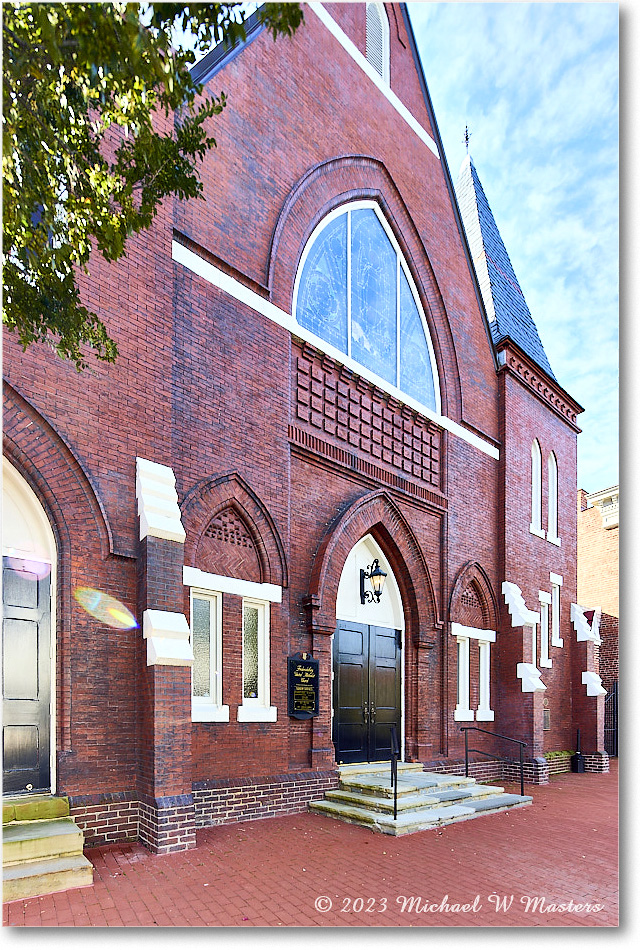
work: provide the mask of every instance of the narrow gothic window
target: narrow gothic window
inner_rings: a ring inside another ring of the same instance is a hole
[[[547,540],[556,544],[560,543],[558,532],[558,473],[557,462],[554,453],[550,452],[548,459],[548,513]]]
[[[366,3],[366,57],[368,61],[382,78],[389,83],[389,25],[384,3]]]
[[[437,411],[438,388],[434,356],[416,290],[406,263],[374,202],[361,201],[348,205],[329,215],[314,231],[304,251],[295,287],[294,312],[298,323],[341,354],[346,355],[374,375],[431,410]]]
[[[530,532],[543,538],[542,521],[542,457],[539,443],[536,438],[532,443],[531,452],[531,519]]]

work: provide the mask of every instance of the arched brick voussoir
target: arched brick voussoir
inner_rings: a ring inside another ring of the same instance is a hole
[[[221,476],[207,477],[193,487],[181,503],[182,522],[186,532],[185,551],[185,565],[199,567],[195,560],[198,547],[203,535],[213,518],[225,509],[231,508],[243,522],[254,544],[261,571],[261,582],[275,584],[284,588],[288,587],[288,575],[285,551],[278,531],[268,509],[237,472],[233,472]]]
[[[51,424],[14,388],[5,381],[3,389],[3,453],[32,488],[46,512],[55,537],[57,553],[56,642],[56,706],[57,750],[70,753],[72,745],[72,630],[77,630],[73,622],[73,585],[88,583],[93,587],[92,568],[98,558],[106,559],[111,554],[115,554],[112,531],[98,496],[86,472],[75,454]],[[82,581],[78,575],[79,570],[86,575]]]
[[[82,537],[85,545],[90,545],[95,537],[100,557],[120,553],[115,550],[112,529],[97,491],[82,463],[58,431],[10,384],[3,380],[3,452],[30,484],[46,510],[56,538],[59,555],[65,561],[71,554],[70,537]]]
[[[299,260],[312,231],[329,212],[350,201],[369,199],[378,203],[393,231],[414,279],[429,326],[440,381],[442,412],[452,418],[460,419],[462,410],[460,378],[454,343],[441,292],[423,242],[412,217],[395,183],[382,161],[366,155],[343,155],[321,162],[308,170],[294,186],[282,206],[272,238],[267,278],[271,302],[289,313],[292,309],[294,286]]]
[[[336,598],[342,570],[349,553],[356,543],[367,534],[371,534],[380,546],[395,574],[401,593],[407,629],[417,641],[425,641],[440,622],[434,586],[427,565],[419,544],[407,521],[389,494],[382,489],[359,498],[330,525],[320,545],[314,560],[309,587],[309,602],[315,605],[313,624],[330,630],[336,623]]]
[[[459,571],[452,588],[449,604],[449,619],[452,620],[462,595],[468,587],[473,586],[479,596],[482,610],[484,629],[498,630],[498,607],[492,586],[485,571],[479,563],[470,560]]]

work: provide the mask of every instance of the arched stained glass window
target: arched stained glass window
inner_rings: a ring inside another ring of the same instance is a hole
[[[435,363],[425,324],[405,261],[374,205],[367,202],[357,202],[331,214],[315,230],[304,252],[295,287],[294,313],[298,324],[428,409],[437,410],[437,395]]]

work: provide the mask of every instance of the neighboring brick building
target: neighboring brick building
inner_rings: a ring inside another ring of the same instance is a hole
[[[610,695],[619,679],[619,485],[589,494],[580,488],[578,492],[578,603],[597,611],[599,619],[599,672],[604,686]]]
[[[158,852],[191,847],[197,826],[299,808],[337,782],[336,762],[386,758],[392,724],[401,732],[404,758],[450,769],[460,767],[466,723],[525,740],[532,775],[546,779],[544,752],[572,748],[578,727],[592,768],[603,768],[603,691],[594,664],[594,633],[576,603],[576,448],[578,405],[554,377],[472,163],[465,159],[455,197],[405,5],[330,4],[306,7],[306,24],[288,41],[253,28],[240,51],[213,50],[197,68],[197,77],[228,93],[230,105],[214,123],[218,147],[203,163],[204,202],[166,202],[149,231],[131,239],[126,258],[112,265],[97,257],[82,288],[88,305],[97,309],[121,349],[115,367],[95,364],[81,376],[44,345],[22,353],[9,333],[5,337],[5,789],[53,789],[70,797],[73,813],[94,842],[136,835]],[[319,664],[318,710],[289,707],[288,658],[302,654]],[[378,604],[362,575],[376,560],[388,577]],[[487,750],[506,755],[507,747],[487,736]]]

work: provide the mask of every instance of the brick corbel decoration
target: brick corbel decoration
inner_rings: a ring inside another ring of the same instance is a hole
[[[334,749],[332,744],[330,706],[332,666],[331,637],[336,627],[336,600],[340,577],[349,552],[362,537],[370,533],[382,549],[397,579],[402,599],[405,622],[405,740],[406,756],[409,760],[422,761],[433,757],[439,746],[440,723],[431,722],[430,709],[439,705],[438,697],[430,695],[438,678],[429,666],[435,645],[442,635],[443,625],[439,616],[434,586],[420,546],[402,513],[387,492],[380,490],[366,495],[356,501],[330,525],[315,557],[305,604],[313,652],[320,660],[321,694],[324,698],[321,713],[315,720],[312,743],[312,766],[320,770],[334,765]]]
[[[191,754],[191,671],[192,657],[187,619],[182,611],[183,597],[184,530],[181,521],[172,468],[142,459],[137,459],[136,490],[140,523],[140,546],[138,562],[138,584],[139,608],[142,630],[140,662],[141,755],[139,833],[140,840],[156,854],[191,849],[196,844],[194,803],[192,795]]]

